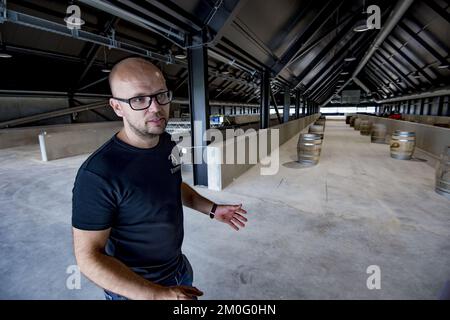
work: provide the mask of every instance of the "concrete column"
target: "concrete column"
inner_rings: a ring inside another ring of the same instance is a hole
[[[291,100],[290,91],[288,87],[285,87],[284,98],[283,118],[283,123],[285,123],[289,121],[289,117]]]
[[[194,185],[199,185],[208,186],[207,165],[203,160],[203,152],[207,145],[203,138],[204,133],[209,129],[210,125],[209,93],[208,88],[208,58],[206,46],[196,45],[199,40],[193,41],[191,37],[189,41],[192,47],[188,49],[189,96],[191,116],[191,131],[193,159],[193,179]],[[204,34],[202,38],[206,39]]]
[[[269,70],[265,69],[263,72],[262,76],[261,87],[261,96],[260,119],[260,127],[261,129],[265,129],[269,127],[270,111],[270,103],[269,99],[270,95],[270,74]]]

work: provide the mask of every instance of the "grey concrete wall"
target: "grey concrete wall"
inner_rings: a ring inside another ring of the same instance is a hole
[[[122,121],[122,119],[118,117],[110,106],[106,106],[106,107],[77,113],[74,119],[72,119],[72,123],[98,122],[109,121],[104,118],[105,117],[112,121]],[[95,99],[77,98],[78,101],[82,104],[90,104],[99,101],[99,99]],[[103,115],[104,117],[100,116],[96,113]]]
[[[40,97],[0,97],[0,122],[16,119],[62,109],[69,108],[68,99],[65,97],[50,97],[46,98]],[[40,120],[29,124],[20,125],[21,127],[47,125],[76,123],[93,122],[97,122],[108,121],[93,111],[77,112],[73,118],[71,114],[58,117]],[[118,118],[110,107],[102,108],[94,110],[111,120],[120,120]],[[89,104],[100,100],[99,99],[87,98],[76,98],[82,104]]]
[[[260,152],[259,147],[260,143],[256,143],[264,133],[269,137],[266,147],[270,154],[296,134],[303,130],[315,121],[321,115],[315,114],[306,117],[291,121],[287,123],[278,125],[269,129],[249,132],[231,139],[227,139],[222,143],[212,143],[207,148],[208,170],[208,188],[214,190],[222,190],[237,178],[256,164],[249,161],[250,144],[257,156],[256,162],[263,160],[259,156]],[[237,163],[238,155],[236,151],[239,144],[245,146],[246,159],[244,163]],[[227,150],[235,149],[234,164],[226,164]],[[278,130],[279,138],[279,144],[271,145],[271,136],[275,130]]]
[[[425,124],[432,125],[449,125],[450,127],[450,117],[442,116],[426,115],[422,115],[410,114],[402,113],[401,116],[402,116],[402,120],[407,121]],[[346,116],[357,115],[359,116],[360,114],[351,113],[347,113]]]
[[[0,149],[24,145],[35,144],[39,144],[38,135],[42,132],[52,133],[83,130],[91,128],[105,128],[112,127],[116,128],[122,125],[122,121],[115,121],[111,122],[90,123],[76,124],[63,124],[57,125],[37,126],[22,128],[0,129]]]
[[[286,142],[293,137],[293,136],[301,131],[307,127],[317,119],[320,115],[316,114],[314,114],[297,120],[291,121],[285,124],[280,124],[276,126],[275,126],[271,129],[280,129],[279,133],[280,135],[280,145],[284,144]]]
[[[107,126],[103,123],[99,123],[93,126],[91,123],[89,127],[82,128],[84,130],[67,130],[63,132],[58,132],[41,134],[41,138],[39,139],[42,158],[43,161],[49,161],[93,152],[113,136],[117,132],[122,128],[122,122],[115,122]],[[182,133],[172,133],[172,140],[176,142],[180,148],[186,148],[188,152],[184,157],[184,161],[192,163],[190,150],[191,144],[190,132],[184,132]]]
[[[6,121],[42,113],[63,109],[69,107],[67,98],[62,97],[60,98],[47,98],[25,97],[18,98],[14,97],[0,97],[0,122]],[[42,120],[36,123],[37,125],[58,124],[70,123],[70,115],[68,115],[50,119]]]
[[[82,130],[57,132],[51,133],[46,132],[41,134],[40,144],[42,160],[47,161],[93,152],[109,139],[122,128],[122,122],[116,122],[107,126],[99,124],[96,125],[90,124],[90,126]]]
[[[402,118],[407,121],[420,123],[432,125],[437,124],[443,124],[450,125],[450,117],[438,116],[417,115],[403,114],[402,113]]]
[[[447,146],[450,146],[450,129],[425,124],[406,121],[363,115],[358,115],[360,118],[368,120],[374,123],[381,123],[386,125],[387,129],[387,134],[390,135],[396,130],[413,131],[416,133],[416,147],[426,152],[435,158],[439,157]]]
[[[117,117],[110,107],[105,107],[107,108],[101,108],[93,110],[78,112],[75,116],[75,118],[72,123],[79,123],[94,122],[115,121],[119,121],[122,119],[118,117]],[[101,114],[102,116],[98,115]]]

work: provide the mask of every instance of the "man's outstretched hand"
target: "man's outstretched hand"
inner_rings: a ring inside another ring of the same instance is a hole
[[[203,292],[199,290],[195,287],[183,286],[176,286],[172,287],[169,287],[169,295],[166,297],[171,300],[196,300],[198,296],[202,296]]]
[[[195,287],[187,286],[172,286],[168,287],[157,285],[152,294],[150,299],[155,300],[197,300],[199,296],[203,296],[203,292]]]
[[[245,227],[245,223],[249,220],[242,215],[248,213],[242,208],[242,204],[238,205],[218,205],[215,212],[215,219],[222,222],[227,224],[238,232],[239,227]]]

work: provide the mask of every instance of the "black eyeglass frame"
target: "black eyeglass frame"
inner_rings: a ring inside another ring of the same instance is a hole
[[[150,107],[153,101],[154,98],[158,104],[162,106],[164,106],[172,102],[173,98],[173,93],[170,89],[166,91],[161,92],[151,95],[143,95],[137,96],[127,99],[122,98],[112,97],[112,99],[127,103],[128,103],[133,110],[139,111],[144,110]],[[131,101],[132,100],[138,98],[147,98],[145,97],[150,97],[149,103],[145,108],[141,108],[137,109],[132,106]],[[161,94],[168,94],[169,98],[168,102],[163,104],[159,102],[157,96]]]

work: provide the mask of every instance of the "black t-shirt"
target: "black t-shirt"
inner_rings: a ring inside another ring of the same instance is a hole
[[[154,148],[146,149],[137,148],[127,144],[114,136],[87,159],[78,170],[73,190],[72,226],[84,230],[101,230],[112,228],[105,250],[107,254],[116,258],[139,273],[146,273],[148,278],[153,280],[169,275],[182,263],[181,248],[184,234],[183,223],[183,212],[180,189],[182,180],[180,167],[172,153],[177,147],[168,133],[162,133],[158,143]]]

